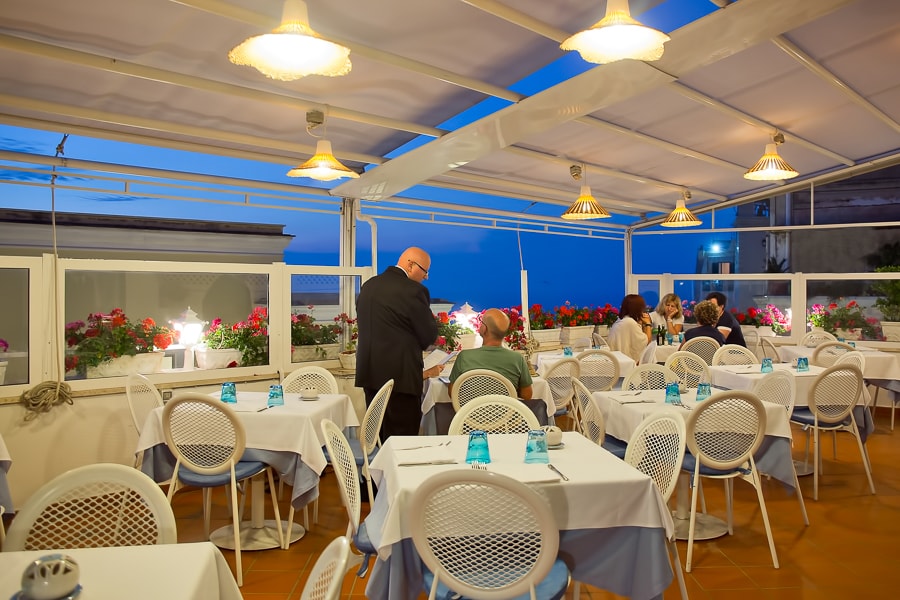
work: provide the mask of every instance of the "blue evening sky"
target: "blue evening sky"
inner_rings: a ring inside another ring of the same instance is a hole
[[[479,310],[493,306],[513,306],[520,303],[520,247],[523,267],[528,271],[529,301],[551,306],[569,301],[578,306],[610,304],[618,306],[625,292],[623,242],[445,225],[378,220],[379,271],[394,262],[405,246],[419,245],[432,254],[432,270],[427,284],[434,298],[442,298],[459,305],[467,301]],[[274,223],[285,225],[285,233],[295,236],[285,254],[285,263],[294,264],[336,265],[338,261],[339,220],[337,216],[282,210],[145,199],[135,195],[106,196],[88,192],[57,193],[57,211],[223,221]],[[321,187],[338,185],[287,178],[284,166],[75,136],[70,136],[65,145],[65,157],[226,176],[245,179]],[[694,273],[698,249],[723,234],[636,236],[634,244],[634,272]],[[637,17],[650,26],[669,32],[716,9],[708,0],[670,0]],[[547,67],[512,85],[511,89],[529,96],[592,67],[575,53],[568,53]],[[0,148],[53,156],[64,132],[38,131],[0,125]],[[20,186],[3,186],[0,207],[50,211],[49,192]],[[416,186],[401,195],[502,208],[503,199],[447,190],[425,189]],[[505,100],[488,99],[437,126],[453,130],[509,105]],[[370,265],[371,237],[367,223],[358,223],[358,265]],[[388,157],[401,154],[432,139],[422,136],[395,150]],[[6,171],[0,177],[22,179],[20,175]],[[717,224],[727,226],[720,211]]]

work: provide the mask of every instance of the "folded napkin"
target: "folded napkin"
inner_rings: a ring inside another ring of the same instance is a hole
[[[629,392],[614,396],[609,396],[614,400],[620,404],[624,404],[648,402],[654,402],[651,398],[642,395],[636,392]]]
[[[532,464],[521,462],[523,463],[490,463],[486,465],[488,471],[495,472],[512,478],[524,483],[557,482],[561,480],[560,476],[549,468],[547,464]]]
[[[754,364],[752,365],[723,365],[719,367],[729,372],[739,374],[743,373],[760,372],[762,366],[758,364]]]
[[[451,453],[450,447],[446,446],[436,446],[406,450],[396,449],[397,465],[403,465],[451,464],[457,462],[457,458]]]

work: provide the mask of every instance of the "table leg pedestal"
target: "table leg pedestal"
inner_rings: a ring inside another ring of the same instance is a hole
[[[813,466],[808,461],[804,461],[794,460],[793,462],[796,473],[798,477],[812,475],[814,471]]]
[[[673,519],[675,527],[675,537],[679,540],[688,540],[689,536],[690,516],[690,499],[691,495],[690,484],[690,475],[681,472],[678,482],[676,502],[676,509],[673,515]],[[727,523],[721,519],[708,514],[698,513],[695,518],[694,540],[706,540],[724,536],[728,531]]]

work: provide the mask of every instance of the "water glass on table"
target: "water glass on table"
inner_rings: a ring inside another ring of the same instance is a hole
[[[284,406],[284,394],[282,385],[276,384],[270,386],[268,396],[267,405],[268,407],[279,406]]]
[[[479,430],[474,430],[470,432],[465,462],[468,464],[477,463],[487,464],[491,462],[487,435],[485,431]]]
[[[235,383],[231,382],[223,382],[220,397],[221,401],[227,403],[237,403],[236,394],[236,388]]]
[[[673,382],[671,383],[667,383],[666,385],[665,404],[680,404],[681,402],[679,386],[679,382]]]
[[[809,359],[806,357],[799,357],[797,360],[797,372],[809,372]]]
[[[530,430],[527,437],[526,449],[524,462],[529,464],[534,463],[541,463],[545,464],[549,463],[549,457],[546,433],[544,430]]]
[[[706,399],[711,396],[711,384],[707,382],[699,382],[697,390],[695,400],[698,402]]]
[[[674,338],[673,334],[669,333],[666,333],[665,338],[666,336],[666,341],[667,345],[673,345]]]
[[[773,372],[773,368],[772,359],[768,357],[762,359],[761,364],[761,373],[769,373]]]

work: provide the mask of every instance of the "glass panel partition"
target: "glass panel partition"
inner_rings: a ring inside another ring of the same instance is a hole
[[[355,302],[361,283],[361,276],[357,275],[291,274],[290,281],[291,296],[290,301],[291,325],[290,329],[291,363],[342,358],[343,362],[352,360],[347,355],[355,352],[357,332],[355,314]]]
[[[0,385],[24,384],[29,382],[29,270],[25,268],[0,268],[0,290],[2,290],[3,308],[0,312]]]

